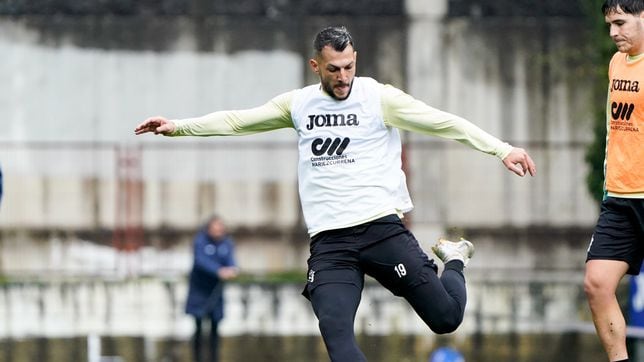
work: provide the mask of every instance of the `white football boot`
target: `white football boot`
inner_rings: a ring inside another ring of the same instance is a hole
[[[474,252],[474,247],[472,243],[466,239],[462,238],[457,242],[450,241],[441,237],[436,244],[432,248],[432,252],[445,263],[454,260],[459,260],[463,262],[464,266],[468,263]]]

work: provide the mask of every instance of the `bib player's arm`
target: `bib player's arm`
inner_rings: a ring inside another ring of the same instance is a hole
[[[235,136],[246,135],[274,130],[284,128],[293,127],[290,111],[292,93],[288,92],[277,96],[261,106],[244,110],[234,110],[214,112],[201,117],[176,120],[171,120],[175,125],[175,130],[168,136]]]
[[[436,109],[392,86],[384,85],[382,91],[382,107],[386,125],[405,130],[452,139],[485,153],[497,156],[501,159],[506,158],[512,150],[512,146],[491,135],[472,123],[458,116]]]

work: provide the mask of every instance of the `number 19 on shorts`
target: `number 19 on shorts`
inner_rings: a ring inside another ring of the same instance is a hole
[[[394,265],[394,269],[399,278],[406,276],[407,272],[405,267],[404,264],[401,263],[395,266]]]

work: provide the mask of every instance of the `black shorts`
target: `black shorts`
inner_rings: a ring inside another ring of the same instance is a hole
[[[617,260],[626,262],[629,266],[627,273],[633,275],[639,274],[644,256],[644,199],[635,199],[608,197],[602,203],[599,217],[587,253],[587,261],[596,259],[605,260]]]
[[[308,261],[308,280],[303,295],[309,299],[311,293],[317,286],[327,283],[349,283],[362,290],[364,283],[364,274],[371,276],[396,295],[401,296],[409,289],[429,281],[430,273],[436,275],[437,267],[422,249],[415,238],[396,215],[390,215],[370,222],[349,228],[325,231],[313,237],[310,249],[311,255]]]

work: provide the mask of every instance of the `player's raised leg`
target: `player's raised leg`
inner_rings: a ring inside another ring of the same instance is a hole
[[[462,322],[467,301],[466,285],[463,270],[473,254],[474,250],[472,243],[464,239],[454,242],[442,238],[432,248],[434,252],[444,263],[445,267],[440,278],[434,273],[426,284],[422,284],[408,292],[405,297],[421,318],[434,332],[440,334],[454,332]]]
[[[473,252],[473,246],[469,241],[451,242],[443,239],[438,245],[441,257],[447,264],[440,278],[437,274],[437,267],[423,250],[411,232],[405,230],[362,251],[363,267],[367,274],[373,277],[394,294],[405,298],[420,317],[432,331],[439,334],[453,332],[462,323],[467,298],[463,270],[464,265],[469,259]]]

